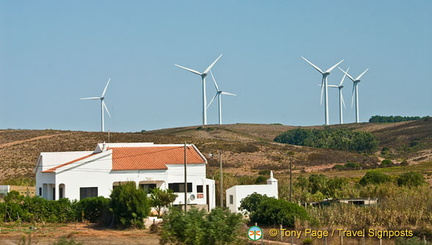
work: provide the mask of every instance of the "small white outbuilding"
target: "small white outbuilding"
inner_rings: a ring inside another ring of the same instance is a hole
[[[250,195],[256,192],[256,193],[270,197],[278,198],[278,180],[273,177],[273,171],[270,172],[270,177],[267,181],[267,185],[237,185],[230,188],[226,190],[226,205],[232,213],[240,213],[239,209],[241,200]]]

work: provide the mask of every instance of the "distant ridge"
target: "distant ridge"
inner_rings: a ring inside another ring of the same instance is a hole
[[[95,144],[103,142],[151,142],[164,144],[171,143],[194,143],[208,159],[210,172],[218,168],[218,160],[208,156],[211,153],[215,153],[222,149],[225,171],[235,174],[250,175],[256,175],[258,171],[270,169],[281,172],[287,171],[286,165],[287,159],[286,152],[291,151],[295,153],[297,171],[308,171],[312,169],[321,169],[330,168],[334,165],[349,162],[376,163],[385,158],[390,158],[400,162],[404,159],[413,164],[432,160],[432,120],[426,118],[420,120],[395,123],[369,123],[334,125],[326,127],[341,127],[374,133],[380,143],[379,152],[369,155],[340,151],[288,145],[273,142],[274,138],[280,133],[299,127],[274,124],[244,124],[193,126],[172,128],[133,133],[112,133],[102,132],[67,131],[55,130],[0,130],[0,184],[6,180],[14,178],[27,178],[34,179],[33,169],[40,152],[73,151],[79,151],[94,150]],[[324,128],[322,126],[301,127],[304,128]]]

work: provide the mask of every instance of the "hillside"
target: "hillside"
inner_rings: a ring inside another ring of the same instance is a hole
[[[233,174],[246,175],[256,175],[259,170],[274,170],[280,173],[287,172],[287,152],[291,151],[295,153],[295,170],[300,171],[315,171],[328,169],[337,164],[343,164],[349,161],[367,164],[375,164],[385,158],[394,159],[396,163],[406,159],[410,164],[414,164],[430,160],[432,149],[432,120],[419,120],[408,122],[385,124],[364,123],[360,124],[348,124],[342,126],[356,130],[372,132],[380,142],[380,151],[373,155],[369,155],[340,151],[288,145],[276,143],[272,141],[278,134],[297,127],[280,125],[244,124],[222,125],[210,125],[204,128],[196,126],[166,129],[136,133],[111,133],[49,130],[0,130],[0,183],[4,183],[6,180],[21,177],[34,179],[33,169],[40,152],[73,151],[93,150],[98,142],[143,142],[166,143],[194,143],[208,159],[210,176],[218,169],[218,158],[208,157],[210,153],[217,154],[219,150],[223,151],[224,170]],[[341,125],[335,125],[329,127],[341,127]],[[320,125],[313,128],[322,128]]]

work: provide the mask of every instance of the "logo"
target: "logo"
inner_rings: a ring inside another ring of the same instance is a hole
[[[248,231],[248,235],[249,239],[253,241],[257,241],[261,239],[263,235],[262,229],[260,227],[256,226],[252,226]]]

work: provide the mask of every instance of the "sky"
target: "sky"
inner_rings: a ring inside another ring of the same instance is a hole
[[[0,129],[50,129],[92,131],[100,131],[100,101],[79,100],[84,97],[100,96],[109,78],[111,80],[104,99],[112,117],[105,116],[105,131],[130,132],[187,126],[202,125],[202,85],[200,76],[174,66],[178,64],[202,72],[222,53],[222,57],[211,69],[221,90],[238,95],[222,97],[223,124],[247,123],[280,124],[297,126],[324,125],[324,107],[320,103],[320,89],[321,75],[301,58],[302,55],[325,71],[343,58],[340,68],[350,68],[350,74],[355,77],[368,68],[359,85],[360,122],[367,122],[372,115],[424,116],[432,114],[432,81],[431,77],[432,53],[432,0],[407,1],[403,0],[324,1],[316,0],[295,1],[287,0],[248,0],[188,1],[168,0],[164,1],[64,0],[15,1],[0,0]],[[343,93],[345,98],[344,123],[355,122],[355,111],[351,106],[352,82],[346,78]],[[330,125],[339,123],[337,89],[329,88],[329,107]],[[217,102],[208,108],[208,124],[218,124]],[[329,84],[338,84],[344,74],[336,68],[328,78]],[[211,77],[207,76],[207,102],[216,93]]]

